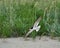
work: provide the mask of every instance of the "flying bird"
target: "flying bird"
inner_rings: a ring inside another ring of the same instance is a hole
[[[39,23],[41,19],[41,18],[40,16],[34,24],[32,28],[30,29],[29,30],[25,37],[26,37],[35,30],[36,30],[37,33],[41,27],[39,24]]]

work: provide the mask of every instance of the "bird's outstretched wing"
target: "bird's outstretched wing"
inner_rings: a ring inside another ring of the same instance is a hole
[[[35,23],[34,22],[33,28],[36,28],[38,25],[41,19],[41,17],[39,17]],[[26,37],[35,29],[33,29],[29,30],[30,31],[26,34],[25,38]]]
[[[34,30],[32,29],[29,31],[28,32],[25,37],[26,37]]]
[[[41,18],[40,16],[34,24],[33,27],[37,27],[41,19]]]

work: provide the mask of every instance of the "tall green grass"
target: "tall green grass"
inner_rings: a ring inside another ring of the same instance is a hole
[[[56,36],[60,36],[60,4],[59,6],[60,2],[59,0],[57,0],[55,1],[57,2],[53,3],[54,0],[0,0],[0,37],[13,37],[24,36],[29,30],[33,25],[34,23],[37,19],[37,18],[41,16],[42,18],[42,19],[39,25],[41,25],[41,28],[39,32],[37,34],[35,31],[29,36],[31,36],[35,37],[36,35],[35,34],[39,35],[39,36],[43,34],[44,32],[45,34],[43,35]],[[47,10],[44,9],[48,8],[47,9]]]

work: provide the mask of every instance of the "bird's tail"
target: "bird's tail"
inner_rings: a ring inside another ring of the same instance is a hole
[[[41,27],[42,26],[38,26],[36,30],[37,33]]]

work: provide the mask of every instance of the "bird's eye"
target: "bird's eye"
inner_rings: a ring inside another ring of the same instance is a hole
[[[33,29],[33,27],[30,28]]]

